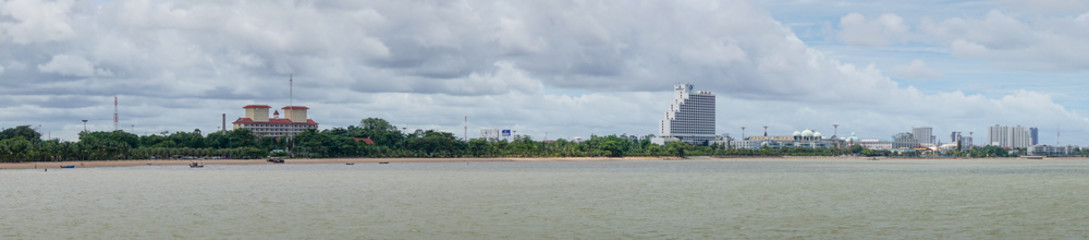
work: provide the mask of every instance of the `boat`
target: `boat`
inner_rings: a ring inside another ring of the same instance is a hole
[[[283,159],[277,158],[271,158],[267,160],[267,161],[271,163],[282,164],[285,162]]]
[[[60,168],[75,168],[75,165],[61,165]]]
[[[348,163],[344,163],[347,165],[354,165],[355,163],[350,162]]]
[[[204,167],[204,165],[196,162],[192,162],[188,165],[192,168],[200,168]]]
[[[384,162],[377,162],[380,164],[388,164],[391,162],[386,161]]]
[[[1025,156],[1026,159],[1033,160],[1043,160],[1044,158],[1044,156]]]

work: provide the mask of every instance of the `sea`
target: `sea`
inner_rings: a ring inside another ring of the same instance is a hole
[[[1013,160],[864,160],[787,158],[779,160],[724,159],[720,160],[452,162],[327,164],[214,165],[210,162],[203,169],[180,166],[0,170],[0,239],[1089,239],[1089,159]]]

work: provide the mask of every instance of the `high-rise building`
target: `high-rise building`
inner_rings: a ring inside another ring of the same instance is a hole
[[[265,137],[270,136],[276,137],[294,135],[300,133],[306,129],[317,129],[319,124],[314,121],[307,118],[307,113],[308,107],[302,106],[288,106],[282,108],[286,118],[280,118],[278,111],[274,112],[273,118],[269,118],[269,113],[268,111],[271,107],[267,105],[248,105],[243,107],[246,115],[233,122],[233,129],[249,129],[259,136]]]
[[[1026,148],[1030,146],[1031,140],[1031,136],[1028,130],[1024,127],[1019,125],[1015,126],[1007,126],[995,125],[990,127],[989,128],[989,139],[988,144],[995,146],[1015,148]]]
[[[950,136],[950,142],[948,143],[956,144],[957,151],[958,150],[959,150],[967,146],[964,146],[967,144],[960,131],[953,131]]]
[[[1031,141],[1031,145],[1036,146],[1034,145],[1039,145],[1038,138],[1038,128],[1036,127],[1030,127],[1029,129]]]
[[[676,84],[674,90],[674,96],[670,105],[670,109],[665,113],[665,117],[660,123],[660,128],[661,138],[667,139],[672,138],[691,144],[698,145],[705,145],[716,139],[715,129],[716,119],[716,102],[715,95],[708,91],[695,91],[693,84]]]
[[[931,144],[935,143],[935,137],[933,134],[933,127],[912,127],[912,133],[914,137],[916,142],[922,144]]]

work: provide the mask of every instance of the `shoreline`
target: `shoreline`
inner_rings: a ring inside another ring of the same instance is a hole
[[[681,161],[688,160],[751,161],[780,161],[803,160],[834,161],[871,161],[875,160],[910,161],[977,161],[981,160],[1042,161],[1038,159],[1028,159],[1021,157],[993,158],[898,158],[880,157],[874,158],[849,156],[845,157],[829,156],[786,156],[764,157],[734,156],[720,157],[701,156],[688,158],[668,157],[621,157],[617,158],[607,157],[513,157],[487,158],[325,158],[313,159],[307,158],[285,159],[285,164],[325,164],[399,162],[523,162],[546,161],[653,161],[670,160]],[[105,160],[83,161],[37,162],[0,163],[0,170],[7,169],[38,169],[59,168],[63,165],[73,165],[77,168],[123,167],[142,166],[184,166],[196,161],[205,165],[242,165],[273,164],[264,159],[183,159],[161,160],[137,159],[135,160]],[[1079,157],[1055,157],[1042,160],[1089,160],[1089,158]]]

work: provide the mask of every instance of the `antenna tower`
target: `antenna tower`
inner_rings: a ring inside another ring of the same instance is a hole
[[[114,105],[115,109],[113,117],[114,126],[114,130],[117,131],[118,129],[119,116],[118,113],[118,99],[116,95],[114,98]]]
[[[288,141],[291,142],[291,148],[287,151],[293,154],[294,145],[294,142],[292,137],[294,133],[294,127],[295,125],[293,121],[289,126]],[[289,75],[289,106],[293,106],[293,73]],[[291,109],[286,110],[291,112]],[[287,114],[285,111],[285,115]],[[293,114],[290,116],[294,116]],[[289,121],[290,123],[290,119],[289,117]]]

